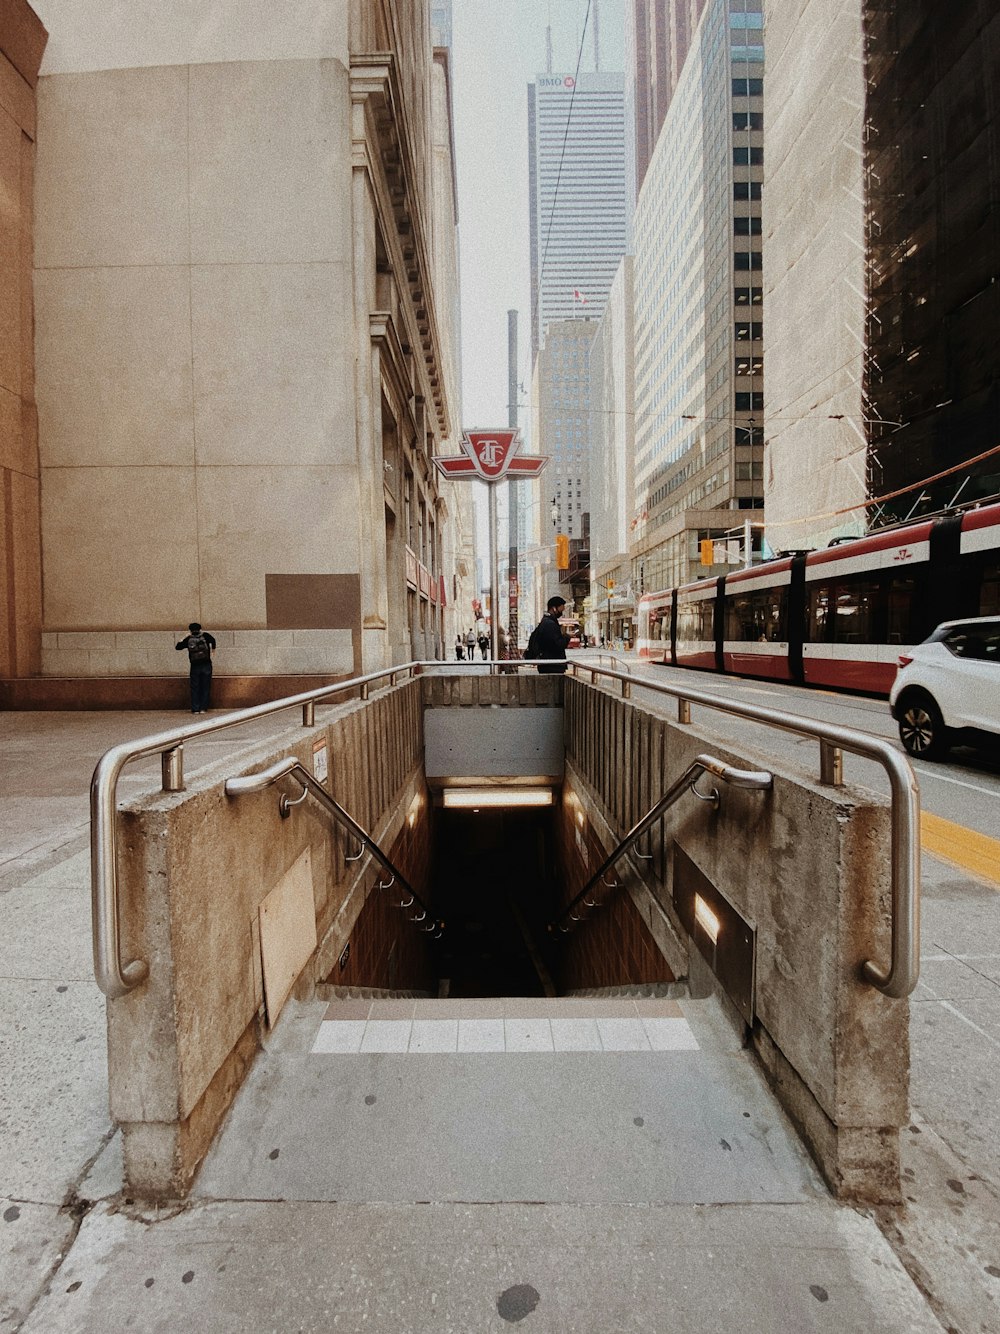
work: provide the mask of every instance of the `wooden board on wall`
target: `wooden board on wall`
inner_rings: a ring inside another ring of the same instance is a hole
[[[259,911],[261,954],[268,1027],[273,1027],[281,1010],[297,979],[317,946],[316,918],[313,892],[310,851],[308,847],[261,903]]]

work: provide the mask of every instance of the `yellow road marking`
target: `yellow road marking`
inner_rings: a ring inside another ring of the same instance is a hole
[[[921,815],[921,845],[923,850],[952,863],[1000,886],[1000,840],[992,838],[922,810]]]

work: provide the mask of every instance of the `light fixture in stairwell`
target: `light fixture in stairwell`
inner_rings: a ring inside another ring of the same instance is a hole
[[[447,788],[443,794],[442,803],[445,808],[477,810],[484,807],[497,808],[547,807],[553,805],[553,791],[549,788],[521,788],[513,787],[508,789],[490,788]]]
[[[713,944],[717,942],[721,925],[719,919],[700,895],[696,894],[694,898],[694,913],[696,922],[705,932]]]

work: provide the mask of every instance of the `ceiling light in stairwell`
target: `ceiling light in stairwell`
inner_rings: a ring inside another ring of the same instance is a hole
[[[468,809],[477,810],[481,808],[549,807],[553,805],[553,793],[551,789],[517,788],[502,789],[498,788],[476,789],[450,788],[443,792],[443,804],[445,808]]]
[[[694,899],[695,921],[705,932],[714,945],[717,942],[721,925],[719,919],[700,895],[696,894]]]

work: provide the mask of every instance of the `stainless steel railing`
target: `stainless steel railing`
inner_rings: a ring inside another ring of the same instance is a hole
[[[919,787],[909,761],[887,741],[850,729],[780,711],[742,703],[695,690],[569,659],[566,668],[575,677],[619,682],[623,697],[629,698],[634,687],[676,699],[678,723],[690,724],[693,704],[819,741],[819,781],[836,786],[843,783],[842,754],[846,751],[878,762],[888,775],[891,798],[891,888],[892,910],[890,961],[887,970],[869,960],[861,965],[864,979],[888,996],[907,996],[916,985],[919,963]],[[122,770],[132,761],[160,753],[163,790],[183,789],[183,743],[291,708],[301,707],[303,726],[313,726],[316,704],[354,691],[367,699],[371,685],[385,680],[389,685],[428,670],[443,675],[470,665],[438,661],[412,661],[333,685],[126,743],[110,749],[97,764],[91,782],[91,878],[94,964],[97,983],[108,997],[124,996],[146,978],[149,966],[141,959],[122,964],[116,858],[117,830],[117,783]],[[477,665],[496,672],[509,673],[550,663],[492,660]]]
[[[696,797],[718,809],[721,799],[717,787],[709,793],[700,793],[696,785],[702,774],[708,773],[732,786],[753,790],[771,790],[774,780],[769,772],[743,770],[727,765],[711,756],[703,754],[697,757],[646,814],[632,827],[581,890],[548,926],[549,933],[558,930],[567,932],[582,919],[578,911],[581,907],[589,910],[599,906],[599,900],[593,897],[602,888],[615,891],[620,886],[617,880],[609,885],[604,877],[617,862],[665,813],[686,791],[691,790]]]
[[[588,673],[592,684],[602,677],[619,681],[623,697],[630,697],[635,687],[671,697],[677,700],[677,720],[681,725],[691,724],[691,704],[819,741],[819,782],[834,786],[843,785],[843,751],[878,762],[887,774],[890,788],[891,938],[889,965],[887,969],[868,959],[861,966],[862,977],[885,995],[898,998],[911,994],[919,974],[920,803],[918,781],[906,757],[888,741],[837,725],[777,710],[740,702],[686,687],[579,664],[574,674]]]
[[[287,709],[301,707],[303,726],[314,726],[316,704],[356,691],[364,700],[373,684],[384,681],[393,686],[398,679],[418,674],[422,664],[411,662],[276,701],[233,712],[216,719],[188,725],[115,746],[103,755],[94,770],[90,787],[92,935],[95,977],[101,990],[110,998],[124,996],[148,976],[148,965],[141,959],[122,964],[116,853],[117,841],[117,784],[123,768],[135,760],[160,753],[162,790],[170,792],[183,790],[183,745],[189,741],[232,728]]]
[[[234,777],[225,781],[225,793],[230,798],[263,791],[285,777],[292,777],[303,787],[299,798],[290,798],[284,793],[280,794],[278,806],[282,818],[289,818],[292,809],[309,795],[318,800],[340,825],[372,855],[389,875],[389,881],[379,881],[379,889],[387,890],[397,884],[405,896],[397,906],[408,914],[409,920],[423,932],[432,935],[434,939],[440,938],[444,929],[444,921],[431,917],[429,910],[415,890],[372,837],[293,755],[284,758],[266,769],[254,774]]]

